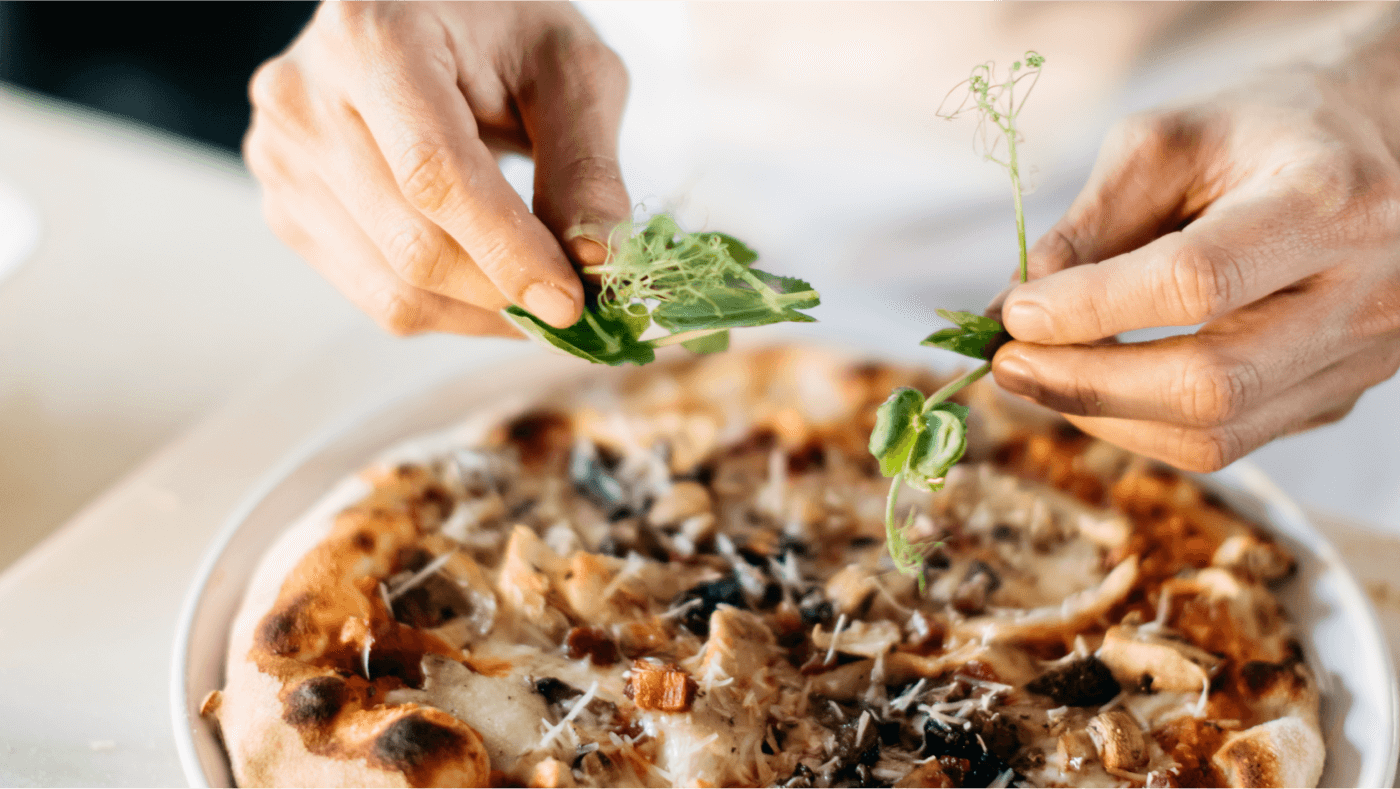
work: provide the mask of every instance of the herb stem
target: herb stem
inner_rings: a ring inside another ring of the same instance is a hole
[[[936,391],[925,400],[925,409],[944,401],[965,387],[985,376],[992,368],[992,363],[987,361],[977,368],[947,384]]]
[[[650,346],[657,348],[679,344],[714,334],[720,333],[728,330],[723,328],[717,329],[700,329],[675,333],[645,341]]]
[[[1023,284],[1028,281],[1028,259],[1024,215],[1022,204],[1022,188],[1019,176],[1016,141],[1016,133],[1014,121],[1009,121],[1006,136],[1009,151],[1008,168],[1013,189],[1013,193],[1019,251],[1019,262],[1020,279]]]
[[[621,343],[616,337],[608,333],[600,326],[595,317],[588,309],[583,310],[583,317],[588,325],[600,339],[604,342],[605,346],[609,352],[615,352],[621,348]]]

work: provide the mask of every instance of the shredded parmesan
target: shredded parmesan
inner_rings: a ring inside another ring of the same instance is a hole
[[[857,747],[862,740],[864,733],[868,727],[871,717],[869,711],[863,711],[858,721],[857,729],[855,739]]]
[[[890,703],[892,708],[901,711],[906,710],[909,706],[918,696],[921,692],[926,682],[926,678],[920,678],[915,684]]]
[[[1105,771],[1116,777],[1126,780],[1146,784],[1148,776],[1146,774],[1134,772],[1117,768],[1113,768],[1105,766]],[[1001,785],[1006,787],[1006,784]]]
[[[847,620],[846,614],[842,613],[838,618],[837,622],[833,630],[828,651],[823,661],[822,665],[828,665],[832,663],[835,657],[839,638],[846,624]]]
[[[394,617],[393,600],[390,598],[386,584],[381,580],[377,586],[378,592],[389,613],[390,617]]]
[[[1015,774],[1013,769],[1007,769],[998,775],[996,779],[986,785],[990,789],[1003,789],[1010,786]]]
[[[455,554],[457,549],[453,549],[436,558],[396,588],[389,592],[387,600],[390,604],[405,593],[416,587],[441,569]]]
[[[606,601],[610,600],[624,582],[641,571],[645,563],[642,557],[634,551],[630,551],[623,568],[612,578],[601,594],[601,600]]]
[[[373,633],[369,631],[367,625],[366,635],[361,654],[363,671],[366,679],[372,681],[370,670],[370,662],[371,650],[374,640]]]
[[[1206,707],[1208,700],[1210,683],[1209,679],[1203,679],[1201,692],[1193,710],[1193,717],[1199,719],[1204,718],[1206,713]]]
[[[697,597],[676,606],[660,614],[658,618],[665,620],[680,617],[693,608],[701,605],[704,601]]]
[[[580,714],[593,699],[598,689],[599,683],[595,679],[583,695],[576,700],[570,710],[558,724],[549,728],[544,734],[538,747],[542,749],[548,748],[569,723]],[[610,732],[610,736],[617,742],[615,732]]]
[[[1127,690],[1122,690],[1107,702],[1099,707],[1099,714],[1102,714],[1115,708],[1121,705],[1127,695]]]

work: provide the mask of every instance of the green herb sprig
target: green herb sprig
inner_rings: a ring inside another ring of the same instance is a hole
[[[507,307],[503,314],[531,338],[592,362],[611,365],[650,363],[658,347],[679,344],[698,354],[727,350],[730,329],[788,321],[809,322],[816,320],[800,311],[820,305],[820,294],[803,280],[770,274],[752,267],[758,254],[734,237],[718,232],[684,233],[668,214],[654,216],[640,231],[621,241],[602,264],[585,267],[583,272],[597,277],[600,285],[588,299],[580,320],[566,329],[553,328],[518,306]],[[643,341],[641,336],[653,323],[671,333]]]
[[[979,359],[984,363],[926,397],[917,390],[906,387],[897,388],[878,410],[868,449],[879,460],[882,476],[892,478],[886,505],[887,547],[899,571],[917,576],[922,590],[924,545],[910,541],[908,533],[915,517],[912,509],[902,525],[895,514],[901,484],[928,491],[942,489],[948,472],[966,450],[967,408],[946,400],[991,371],[991,357],[1010,337],[998,320],[972,313],[939,309],[938,314],[956,325],[932,333],[921,344]],[[968,79],[951,89],[937,115],[951,120],[975,111],[980,119],[975,143],[984,157],[1004,167],[1010,176],[1014,201],[1021,282],[1028,280],[1028,261],[1017,144],[1020,140],[1016,119],[1039,78],[1044,58],[1030,50],[1022,61],[1015,61],[1003,81],[996,83],[994,63],[976,65]],[[1003,140],[1007,148],[1003,158],[999,150]]]

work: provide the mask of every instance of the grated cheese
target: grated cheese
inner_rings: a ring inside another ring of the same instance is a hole
[[[624,567],[612,578],[601,594],[600,600],[609,601],[625,581],[639,573],[643,568],[645,563],[642,557],[634,551],[629,551]]]
[[[366,636],[361,655],[363,671],[366,679],[372,681],[370,670],[370,658],[372,645],[374,641],[374,637],[372,632],[368,630],[367,624]]]
[[[704,601],[697,597],[685,602],[666,611],[660,614],[658,618],[664,620],[680,617],[693,608],[702,605]]]
[[[1204,718],[1206,713],[1206,707],[1208,700],[1210,683],[1209,679],[1203,679],[1202,686],[1199,697],[1193,709],[1193,717],[1199,719]]]
[[[390,603],[400,597],[405,593],[416,587],[441,569],[456,553],[456,547],[436,558],[396,588],[390,591],[387,598]]]
[[[549,728],[544,734],[538,748],[543,749],[548,748],[556,738],[572,720],[576,718],[593,699],[599,687],[598,681],[594,680],[583,696],[579,697],[565,716],[558,724]],[[615,732],[609,732],[610,736],[617,742],[617,736]]]
[[[385,605],[391,618],[395,617],[393,605],[393,601],[388,594],[388,588],[384,582],[380,581],[377,586],[378,592],[382,601]]]
[[[926,678],[920,678],[913,686],[891,702],[891,708],[901,711],[906,710],[909,706],[918,696],[926,682]]]
[[[1126,690],[1122,690],[1107,702],[1099,707],[1098,714],[1102,714],[1120,706],[1128,694]]]
[[[833,630],[828,651],[823,661],[822,665],[828,665],[833,662],[837,648],[839,638],[847,622],[847,616],[843,613],[838,618],[838,620]]]
[[[1010,786],[1015,774],[1013,769],[1007,769],[1001,773],[991,782],[987,784],[989,789],[1003,789]]]

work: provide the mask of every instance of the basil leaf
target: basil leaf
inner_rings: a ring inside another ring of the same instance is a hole
[[[706,354],[726,351],[729,347],[730,335],[728,329],[683,342],[682,346],[695,354]]]
[[[869,452],[880,462],[882,476],[893,477],[900,473],[905,465],[920,425],[920,411],[924,402],[924,396],[918,390],[901,386],[892,393],[876,411],[876,422],[869,439]]]
[[[776,275],[760,270],[751,268],[750,271],[754,274],[767,286],[782,296],[785,306],[795,309],[807,309],[818,306],[820,302],[820,296],[810,283],[798,278]]]
[[[1001,323],[994,319],[986,316],[963,311],[953,311],[937,308],[936,312],[939,316],[956,324],[959,328],[974,332],[995,332],[1000,331],[1004,328]]]
[[[922,341],[922,345],[948,350],[980,360],[989,360],[1003,344],[1011,339],[1010,335],[1003,330],[992,332],[968,331],[958,328],[948,328],[933,333]]]
[[[625,310],[602,311],[589,307],[577,323],[565,329],[558,329],[543,322],[524,310],[512,305],[503,310],[505,317],[529,336],[559,350],[592,362],[615,366],[627,363],[639,365],[650,363],[655,357],[653,347],[636,339],[649,323],[649,317]]]

